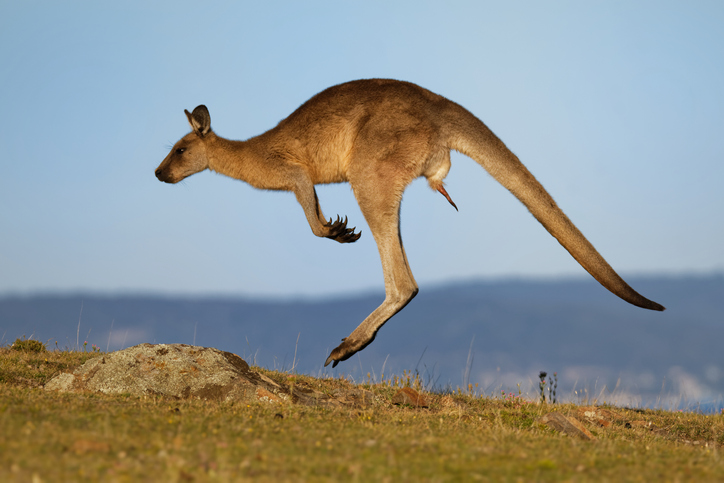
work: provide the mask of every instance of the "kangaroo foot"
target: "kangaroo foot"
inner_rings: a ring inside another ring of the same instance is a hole
[[[355,341],[351,336],[346,338],[342,339],[342,343],[338,347],[334,349],[326,360],[324,365],[327,366],[333,361],[333,369],[340,362],[348,359],[358,352],[362,350],[370,344],[375,338],[376,334],[366,341]]]
[[[340,243],[350,243],[354,242],[360,238],[362,232],[354,234],[355,227],[351,228],[347,228],[347,217],[343,220],[338,216],[336,221],[329,220],[324,226],[329,229],[329,233],[326,237],[337,241]]]

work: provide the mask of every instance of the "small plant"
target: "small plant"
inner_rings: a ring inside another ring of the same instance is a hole
[[[547,383],[545,379],[548,375],[545,371],[541,371],[539,374],[540,381],[539,385],[540,395],[540,400],[542,404],[546,402],[545,388],[548,387],[548,402],[555,404],[557,401],[556,393],[557,389],[557,372],[553,372],[553,378],[549,377]]]
[[[521,394],[515,395],[512,391],[506,394],[505,390],[501,390],[501,397],[503,401],[506,406],[511,407],[515,409],[519,409],[527,404],[531,404],[533,402],[527,401],[523,398]]]
[[[37,340],[27,339],[23,336],[23,339],[19,338],[12,344],[11,349],[18,351],[27,352],[46,352],[47,350],[44,344]]]
[[[557,390],[557,372],[553,372],[553,379],[552,383],[549,377],[549,388],[548,386],[549,394],[549,401],[554,404],[557,402],[556,392]]]
[[[545,387],[546,383],[545,378],[547,374],[544,370],[539,373],[540,382],[539,383],[540,399],[541,403],[545,403],[546,399],[545,398]]]

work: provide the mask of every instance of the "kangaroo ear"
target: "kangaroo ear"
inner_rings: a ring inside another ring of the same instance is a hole
[[[184,111],[194,132],[201,137],[205,135],[211,130],[210,125],[210,115],[205,105],[199,105],[190,114],[186,109]]]

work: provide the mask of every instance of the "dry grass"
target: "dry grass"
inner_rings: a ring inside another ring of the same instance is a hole
[[[571,404],[553,406],[527,402],[517,398],[484,398],[467,395],[425,394],[431,405],[426,409],[394,406],[390,401],[400,385],[416,384],[408,376],[383,384],[362,385],[377,396],[378,402],[370,408],[327,409],[265,403],[248,405],[116,396],[44,393],[41,386],[60,371],[69,371],[97,353],[67,351],[23,352],[3,347],[0,351],[0,481],[408,481],[561,481],[617,480],[626,481],[724,481],[724,416],[606,408],[616,417],[610,427],[586,424],[597,440],[589,443],[555,432],[537,421],[551,409],[573,415],[578,408]],[[270,377],[332,393],[357,387],[344,379],[319,379],[264,370]]]

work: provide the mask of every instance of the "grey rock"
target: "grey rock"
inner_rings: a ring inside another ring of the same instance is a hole
[[[583,440],[590,441],[596,440],[595,436],[588,431],[579,421],[572,417],[568,417],[558,412],[551,412],[540,418],[540,422],[555,430],[571,436],[579,438]]]
[[[93,391],[108,394],[129,394],[137,396],[158,396],[175,399],[196,399],[220,401],[284,403],[289,402],[309,405],[340,406],[368,404],[370,398],[350,395],[343,397],[328,396],[318,392],[298,387],[291,388],[250,369],[249,365],[237,355],[215,349],[181,344],[164,344],[154,345],[145,343],[91,359],[72,373],[59,374],[45,385],[45,390],[67,392]]]

